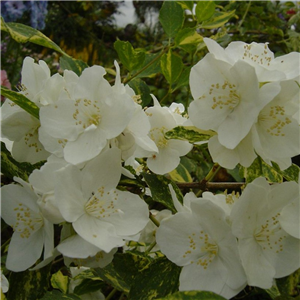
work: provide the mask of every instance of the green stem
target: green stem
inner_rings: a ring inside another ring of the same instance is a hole
[[[212,181],[216,174],[217,174],[221,167],[219,164],[215,163],[212,168],[206,176],[203,181],[208,182]]]
[[[157,244],[155,240],[153,243],[151,243],[149,247],[145,250],[145,254],[148,254],[155,246]]]
[[[162,50],[162,51],[159,55],[149,62],[149,63],[136,73],[128,78],[124,80],[123,84],[126,84],[127,83],[134,78],[140,74],[155,62],[159,59],[160,59],[163,54],[168,50],[168,47],[166,47],[166,48]]]
[[[6,247],[10,242],[11,238],[10,238],[2,245],[1,246],[1,253],[4,253],[4,251]]]
[[[152,222],[158,227],[160,226],[160,222],[156,219],[152,213],[150,211],[150,213],[149,217]]]
[[[110,300],[114,295],[117,291],[117,290],[115,287],[105,299],[108,300]]]
[[[249,9],[251,5],[251,1],[249,1],[244,14],[241,21],[240,22],[238,28],[240,29],[245,19],[247,14],[248,14]]]

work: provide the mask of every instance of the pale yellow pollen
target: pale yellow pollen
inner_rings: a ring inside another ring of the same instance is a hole
[[[285,110],[283,106],[276,105],[270,107],[269,114],[265,113],[261,113],[259,117],[259,122],[268,122],[267,133],[268,133],[272,136],[285,136],[285,135],[282,131],[284,127],[292,122],[290,118],[286,116],[285,115]]]
[[[35,152],[37,153],[42,151],[43,149],[39,143],[38,145],[38,130],[40,126],[41,125],[37,125],[36,128],[32,128],[32,130],[26,133],[24,137],[24,141],[26,146],[29,148],[35,148]]]
[[[73,119],[75,120],[75,124],[82,127],[84,130],[88,127],[93,124],[97,126],[101,123],[102,116],[101,116],[100,112],[101,112],[100,108],[97,104],[97,101],[92,101],[88,99],[77,99],[75,102],[75,110],[73,114]]]
[[[44,223],[42,217],[37,217],[37,215],[32,216],[32,211],[26,206],[25,206],[21,203],[19,203],[17,207],[13,208],[16,214],[16,222],[12,227],[14,231],[20,233],[20,237],[23,238],[29,238],[31,234],[42,227]]]
[[[278,218],[280,215],[280,213],[277,213],[277,214],[266,220],[264,224],[263,224],[258,228],[256,230],[254,234],[254,237],[256,241],[260,244],[263,250],[269,249],[274,251],[277,253],[283,251],[283,242],[286,237],[286,236],[279,223]]]
[[[197,251],[199,255],[199,257],[196,262],[196,264],[203,267],[203,269],[207,269],[208,265],[212,262],[214,258],[218,253],[218,245],[213,241],[209,238],[208,234],[204,233],[204,231],[200,231],[198,235],[194,233],[188,236],[189,242],[189,248],[185,252],[183,255],[183,259],[189,256],[193,251]],[[197,246],[196,242],[196,238],[200,240],[202,245],[200,249]],[[191,264],[195,263],[191,260]]]
[[[132,98],[135,103],[140,104],[142,103],[141,95],[135,95],[133,96],[132,97]]]
[[[269,55],[268,54],[268,48],[266,43],[264,46],[264,48],[260,54],[255,54],[251,53],[251,51],[252,45],[244,45],[244,52],[242,58],[243,59],[248,59],[260,65],[265,65],[269,66],[272,59],[273,58]]]
[[[213,109],[220,108],[218,109],[228,108],[232,111],[239,103],[241,98],[236,89],[236,85],[231,83],[225,80],[223,84],[218,83],[214,84],[211,84],[208,94],[210,95],[209,97],[213,99],[213,103],[211,107]],[[207,98],[209,96],[205,94],[202,95],[202,96],[198,98],[199,100]]]
[[[99,187],[96,193],[93,193],[85,205],[85,209],[88,214],[92,216],[100,219],[109,217],[113,214],[119,212],[119,211],[115,206],[117,199],[117,194],[115,190],[113,193],[109,192],[105,193],[104,191],[104,187]]]
[[[165,137],[164,135],[168,130],[167,128],[163,126],[164,127],[155,127],[150,130],[150,138],[154,141],[158,148],[163,148],[167,147],[168,143],[168,141]]]

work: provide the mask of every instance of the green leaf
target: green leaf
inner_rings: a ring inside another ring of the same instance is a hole
[[[148,300],[155,299],[166,296],[178,291],[179,277],[181,268],[177,266],[165,258],[160,258],[153,261],[149,266],[149,267],[140,272],[135,278],[134,282],[129,294],[129,298],[132,300]]]
[[[150,258],[148,258],[130,253],[117,253],[115,255],[112,263],[117,273],[119,274],[129,287],[131,287],[134,281],[137,274],[144,269],[148,267],[151,261]]]
[[[88,278],[84,279],[83,279],[81,283],[74,288],[74,293],[77,295],[81,295],[95,292],[99,290],[102,286],[103,285],[103,281],[99,278],[92,279]]]
[[[141,51],[135,50],[130,43],[130,42],[126,41],[126,42],[119,40],[117,40],[114,44],[114,48],[115,48],[121,61],[125,68],[131,71],[141,68],[144,62],[145,58],[145,52]]]
[[[165,137],[168,139],[176,139],[188,141],[192,143],[203,141],[208,141],[210,137],[216,134],[215,132],[207,130],[207,131],[199,129],[193,126],[178,126],[165,133]]]
[[[198,22],[200,23],[209,19],[214,15],[215,11],[215,3],[212,1],[198,1],[196,6],[196,10],[195,11]]]
[[[290,181],[294,181],[298,183],[299,177],[300,168],[298,165],[294,164],[293,164],[288,168],[282,171],[276,163],[272,162],[272,165],[275,171],[282,176],[287,180]]]
[[[142,97],[140,98],[142,107],[144,107],[150,104],[152,100],[150,93],[151,93],[148,85],[142,80],[138,78],[134,78],[136,79],[130,80],[128,84],[134,91],[136,95]]]
[[[186,67],[188,68],[184,68],[184,69],[180,75],[177,81],[175,86],[172,90],[172,92],[173,92],[179,88],[183,87],[184,86],[189,86],[189,79],[190,75],[191,67]]]
[[[189,291],[185,292],[177,292],[173,294],[166,297],[157,299],[158,300],[196,300],[194,299],[201,300],[224,300],[227,298],[224,298],[212,292],[202,291]]]
[[[284,296],[293,296],[297,295],[297,285],[299,284],[300,280],[300,269],[288,276],[282,278],[276,279],[276,283],[281,295]]]
[[[168,173],[173,181],[178,182],[183,182],[181,183],[189,182],[193,182],[193,180],[190,174],[183,164],[180,163],[176,169]]]
[[[171,38],[175,37],[178,31],[182,26],[184,21],[184,11],[180,5],[174,1],[165,1],[162,6],[159,13],[159,20],[165,32],[168,36],[170,38]]]
[[[23,109],[34,117],[38,119],[39,119],[39,109],[37,105],[22,94],[18,92],[13,91],[5,87],[1,86],[1,95],[9,99],[15,103]]]
[[[80,300],[82,299],[78,296],[74,294],[62,294],[60,291],[56,290],[52,290],[54,291],[47,292],[41,300],[75,300]]]
[[[216,11],[213,17],[210,19],[202,23],[200,27],[206,29],[212,29],[221,27],[231,19],[235,14],[235,10],[227,12],[222,12]]]
[[[110,264],[104,268],[96,268],[95,270],[98,276],[104,281],[112,286],[118,290],[123,292],[128,293],[130,289],[130,286],[126,283],[122,277],[114,268],[112,264]]]
[[[184,10],[186,9],[192,11],[193,11],[194,5],[194,1],[176,1]]]
[[[32,300],[41,299],[48,289],[50,280],[50,274],[51,263],[49,265],[41,269],[33,271],[28,270],[20,272],[15,272],[17,273],[12,272],[9,278],[9,282],[10,286],[7,295],[7,299],[12,300]]]
[[[1,30],[4,31],[8,32],[13,39],[19,43],[24,43],[29,42],[43,46],[54,50],[64,55],[67,55],[60,47],[42,33],[39,31],[29,26],[23,25],[25,24],[15,23],[5,23],[4,19],[1,16]]]
[[[5,144],[1,141],[1,171],[5,178],[7,178],[11,181],[12,181],[14,176],[18,177],[26,181],[28,181],[28,176],[32,173],[34,169],[38,169],[42,166],[43,162],[39,162],[39,163],[33,165],[29,163],[24,162],[22,163],[16,161],[11,155],[11,154],[6,148]]]
[[[160,64],[162,73],[170,85],[172,84],[177,80],[180,75],[182,71],[183,67],[182,59],[177,55],[173,53],[170,48],[169,52],[164,54],[161,58]]]
[[[175,213],[176,211],[168,185],[172,184],[173,187],[178,199],[182,204],[183,200],[183,197],[179,189],[176,184],[175,184],[164,176],[160,175],[143,173],[144,174],[142,174],[145,180],[151,191],[152,199],[156,202],[163,204],[166,208],[170,209],[171,211]]]
[[[175,45],[176,45],[184,50],[189,53],[190,53],[194,52],[198,45],[200,43],[203,41],[203,37],[199,34],[196,32],[195,28],[185,28],[181,30],[180,30],[176,36],[175,39]]]
[[[142,65],[141,69],[145,68],[145,69],[135,77],[139,78],[146,77],[150,77],[156,74],[161,72],[160,63],[160,53],[155,53],[157,54],[146,54],[145,60],[143,65]]]
[[[63,293],[65,294],[68,292],[69,278],[68,276],[64,276],[61,271],[57,271],[59,272],[54,273],[51,278],[51,284],[53,288],[58,289]]]
[[[277,172],[274,168],[266,163],[259,157],[257,157],[251,165],[250,167],[246,168],[241,166],[240,169],[240,175],[246,180],[246,184],[252,182],[255,178],[260,177],[265,177],[268,181],[273,182],[279,182],[279,183],[283,181],[283,179],[282,175]]]
[[[83,70],[89,66],[84,62],[82,60],[78,60],[73,58],[69,56],[65,56],[65,55],[60,57],[60,67],[64,70],[70,70],[74,72],[79,76],[80,76]]]

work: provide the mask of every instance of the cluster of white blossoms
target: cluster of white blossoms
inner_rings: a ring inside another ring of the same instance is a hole
[[[272,287],[275,278],[280,278],[288,275],[300,268],[299,252],[300,248],[299,185],[295,182],[287,182],[279,184],[269,185],[265,178],[259,177],[247,186],[241,196],[219,194],[215,195],[206,191],[199,199],[191,192],[184,196],[183,205],[178,201],[174,192],[170,186],[177,213],[166,217],[162,220],[156,232],[156,240],[162,252],[174,263],[183,267],[180,276],[179,290],[183,291],[196,290],[205,290],[212,291],[228,299],[232,298],[248,285],[268,289]]]
[[[203,38],[210,52],[192,68],[190,76],[190,86],[192,95],[194,99],[188,109],[189,117],[193,124],[200,129],[211,129],[218,133],[208,141],[209,151],[214,161],[226,168],[233,169],[238,163],[248,168],[258,155],[270,165],[272,161],[278,164],[281,169],[285,169],[291,165],[291,157],[299,155],[299,100],[300,54],[295,52],[275,58],[266,44],[235,42],[230,43],[228,47],[224,49],[212,39]]]
[[[126,166],[132,166],[139,176],[141,170],[165,176],[180,164],[180,158],[192,150],[193,145],[185,140],[166,138],[165,133],[178,126],[192,126],[216,132],[207,142],[213,161],[228,169],[235,168],[238,163],[247,168],[258,155],[267,163],[276,162],[282,170],[290,166],[292,157],[299,154],[299,52],[276,58],[265,44],[233,42],[225,50],[211,39],[204,39],[210,52],[191,69],[190,86],[193,98],[186,115],[182,104],[173,103],[170,107],[162,107],[153,95],[153,106],[143,108],[133,90],[121,83],[120,70],[117,62],[115,84],[111,85],[104,77],[106,71],[101,65],[85,68],[80,76],[69,70],[51,76],[49,68],[43,60],[36,63],[29,57],[24,59],[20,91],[39,108],[39,120],[8,99],[1,106],[2,122],[1,135],[12,142],[11,154],[17,161],[33,163],[44,161],[43,167],[33,171],[27,181],[14,177],[16,183],[1,187],[2,218],[14,231],[9,245],[6,266],[10,270],[17,272],[46,265],[59,255],[63,255],[66,266],[78,265],[90,268],[103,267],[109,264],[120,247],[126,252],[134,242],[144,252],[150,246],[153,251],[161,251],[169,260],[182,267],[179,289],[183,291],[194,290],[212,291],[228,299],[236,295],[247,285],[268,289],[276,279],[291,274],[300,267],[299,254],[300,245],[299,220],[299,183],[288,182],[271,185],[261,176],[246,186],[241,196],[204,192],[199,199],[192,192],[185,194],[183,205],[178,200],[170,184],[170,190],[177,213],[167,210],[151,211],[141,195],[118,189],[121,175],[136,179]],[[157,217],[157,225],[149,218],[149,214]],[[58,238],[54,229],[60,228]]]

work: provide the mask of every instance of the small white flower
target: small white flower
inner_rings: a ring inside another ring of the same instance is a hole
[[[7,268],[15,272],[24,271],[33,265],[40,257],[44,249],[44,259],[52,255],[53,245],[54,241],[53,224],[48,221],[42,214],[37,203],[37,198],[38,198],[28,183],[25,182],[20,179],[15,178],[16,181],[20,182],[24,186],[13,184],[7,185],[1,188],[2,200],[1,198],[2,217],[6,223],[12,227],[14,231],[9,247],[6,263]]]
[[[154,102],[154,106],[146,109],[146,113],[148,116],[151,126],[149,135],[156,145],[158,151],[147,151],[140,148],[134,155],[137,157],[147,157],[147,167],[153,172],[157,174],[165,174],[175,169],[180,164],[180,157],[185,155],[192,149],[192,145],[187,142],[173,139],[167,140],[165,137],[165,133],[177,126],[182,125],[187,119],[173,112],[167,107],[161,107],[156,98],[152,95]]]
[[[218,59],[233,64],[239,60],[242,60],[254,67],[258,78],[259,82],[265,82],[287,80],[291,79],[299,82],[300,66],[300,54],[296,52],[292,52],[288,54],[281,56],[275,58],[273,52],[268,47],[268,43],[263,44],[253,42],[249,44],[240,41],[232,42],[224,49],[216,42],[213,40],[208,38],[204,38],[204,41],[210,52]]]
[[[37,202],[44,216],[51,222],[55,224],[61,223],[65,221],[60,212],[57,206],[58,199],[56,199],[54,195],[55,185],[55,181],[56,171],[63,167],[65,167],[68,163],[62,159],[54,156],[50,156],[47,162],[42,166],[40,170],[37,169],[33,171],[29,177],[29,182],[32,186],[38,198]]]
[[[1,268],[1,280],[0,282],[2,293],[6,293],[8,291],[9,287],[9,283],[5,275],[3,273]]]
[[[247,185],[240,198],[234,205],[231,212],[232,228],[232,232],[238,239],[238,247],[243,266],[246,273],[248,284],[251,286],[255,286],[266,289],[271,288],[274,278],[280,278],[291,274],[300,267],[299,255],[300,245],[300,240],[288,234],[282,227],[279,220],[283,209],[288,205],[299,198],[299,185],[294,182],[286,182],[270,186],[265,178],[260,177]],[[299,226],[299,221],[294,226]]]

